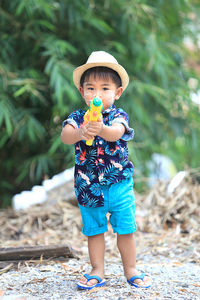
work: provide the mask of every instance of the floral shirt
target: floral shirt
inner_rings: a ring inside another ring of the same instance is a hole
[[[86,207],[100,207],[104,206],[104,197],[101,189],[101,185],[108,185],[119,182],[133,175],[134,170],[133,165],[128,159],[128,152],[127,141],[133,139],[134,135],[134,130],[128,126],[128,122],[129,118],[126,112],[119,108],[117,109],[113,104],[111,107],[103,112],[103,121],[105,125],[110,126],[114,123],[122,123],[126,129],[124,134],[120,139],[115,142],[109,142],[98,136],[94,138],[92,146],[87,146],[85,141],[80,141],[75,144],[75,173],[74,179],[75,193],[79,204]],[[67,123],[70,124],[75,128],[82,127],[84,115],[86,111],[79,109],[81,110],[74,111],[63,123],[63,128]]]

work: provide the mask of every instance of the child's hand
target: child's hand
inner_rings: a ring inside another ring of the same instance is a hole
[[[87,123],[86,125],[80,128],[79,129],[79,135],[81,140],[86,140],[86,141],[94,138],[94,136],[89,133],[88,128],[89,127]]]
[[[99,119],[96,123],[96,121],[92,121],[88,122],[87,126],[88,124],[87,132],[88,134],[94,137],[95,136],[99,135],[103,128],[103,124],[104,125],[102,120],[100,117]]]

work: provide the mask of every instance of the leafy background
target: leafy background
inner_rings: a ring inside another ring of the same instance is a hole
[[[91,52],[97,50],[109,51],[126,68],[130,78],[130,85],[117,104],[128,112],[131,126],[135,129],[136,135],[134,141],[129,143],[130,156],[136,168],[136,177],[140,178],[148,175],[146,163],[154,152],[166,155],[172,159],[178,170],[199,167],[200,130],[199,107],[191,102],[190,93],[198,91],[200,72],[198,64],[200,59],[198,41],[200,9],[200,2],[196,0],[129,0],[106,0],[102,1],[86,0],[22,0],[8,1],[0,0],[0,150],[1,168],[0,176],[1,192],[0,205],[5,206],[9,205],[13,195],[36,184],[40,184],[43,180],[74,165],[74,146],[63,145],[60,139],[62,121],[74,110],[85,106],[72,81],[72,72],[74,68],[84,63]]]

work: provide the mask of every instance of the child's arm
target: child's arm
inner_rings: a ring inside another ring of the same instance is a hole
[[[87,129],[88,126],[86,125],[80,128],[75,128],[71,125],[70,124],[66,124],[64,128],[62,130],[61,135],[61,139],[64,144],[74,144],[81,140],[87,140],[92,139],[95,137],[90,134],[88,134]]]
[[[125,128],[123,124],[117,123],[115,123],[110,126],[103,125],[102,129],[99,135],[101,137],[105,140],[110,142],[114,142],[118,140],[123,136],[125,132]]]

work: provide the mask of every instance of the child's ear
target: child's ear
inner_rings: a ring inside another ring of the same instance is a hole
[[[83,88],[81,85],[79,88],[79,92],[80,92],[82,97],[84,97],[84,93]]]
[[[118,88],[117,88],[115,96],[115,100],[118,100],[122,94],[123,93],[123,89],[124,88],[120,87]]]

